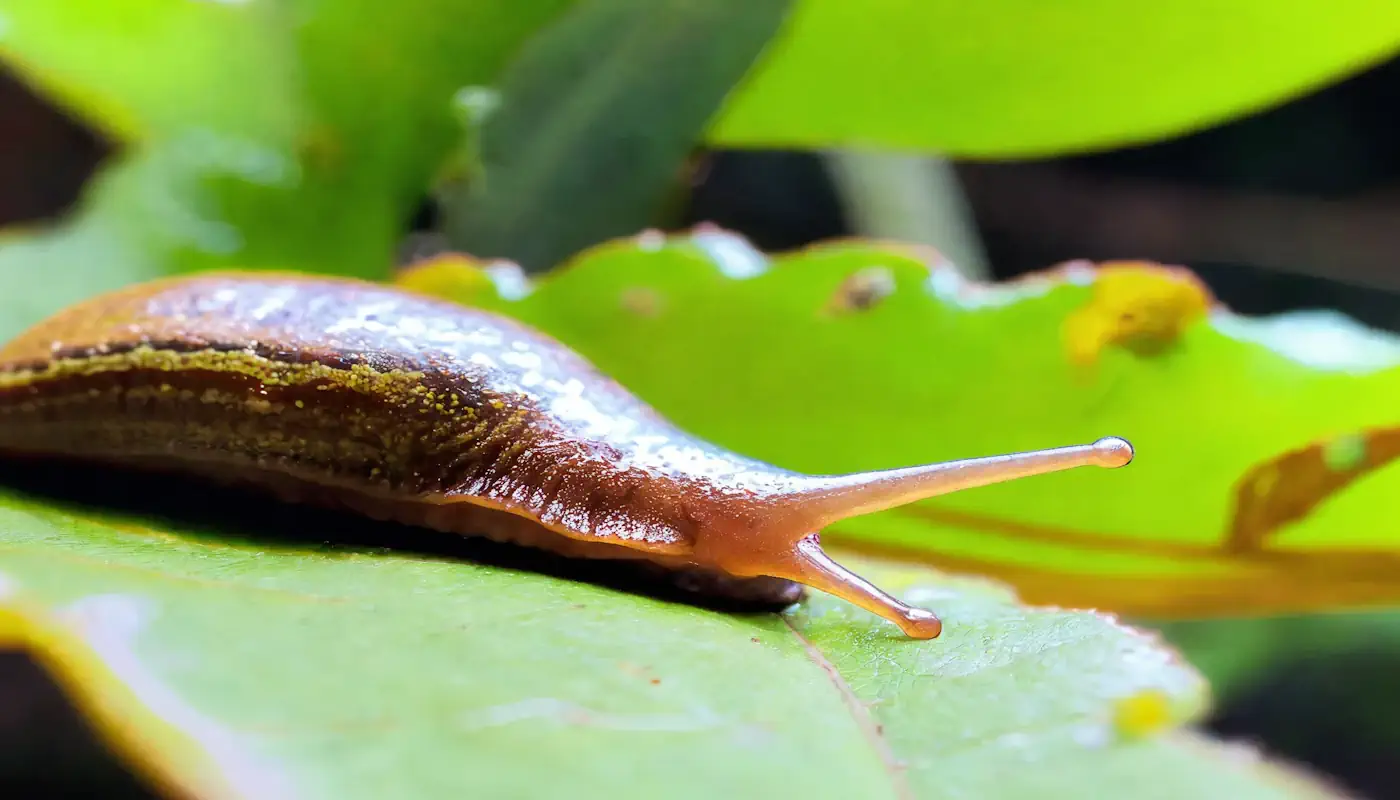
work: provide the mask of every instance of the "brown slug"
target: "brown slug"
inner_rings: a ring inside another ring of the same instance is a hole
[[[784,602],[800,600],[803,584],[832,594],[894,622],[911,638],[938,637],[942,623],[932,611],[907,606],[833,561],[820,547],[819,531],[829,523],[961,489],[1086,465],[1117,467],[1132,461],[1132,447],[1123,439],[1105,438],[1093,444],[849,475],[807,476],[738,455],[683,433],[562,344],[507,318],[384,284],[292,274],[230,272],[162,280],[106,294],[62,311],[0,348],[0,452],[13,456],[73,459],[251,485],[286,501],[345,508],[377,518],[544,549],[572,557],[645,560],[722,596]]]

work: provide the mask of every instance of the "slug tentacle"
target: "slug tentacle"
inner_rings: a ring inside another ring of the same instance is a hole
[[[936,638],[941,633],[942,623],[936,614],[928,610],[909,606],[883,591],[836,562],[821,548],[818,535],[803,537],[796,545],[796,565],[800,574],[794,579],[840,598],[894,622],[911,638],[922,639]]]
[[[1115,468],[1127,465],[1133,458],[1133,448],[1125,439],[1107,437],[1090,444],[938,463],[912,467],[835,476],[814,476],[783,498],[783,502],[801,507],[807,530],[816,530],[844,519],[885,510],[917,501],[966,489],[1085,466]]]
[[[1126,440],[1109,436],[1091,444],[923,465],[915,467],[831,476],[788,476],[789,487],[777,489],[767,500],[790,513],[770,515],[773,521],[761,537],[730,532],[731,547],[714,548],[712,543],[702,555],[736,574],[763,574],[795,581],[838,597],[896,623],[910,638],[929,639],[941,635],[942,623],[934,612],[906,605],[833,560],[821,547],[818,531],[834,522],[969,488],[1085,466],[1120,467],[1132,462],[1133,450]],[[749,547],[732,546],[745,541]]]

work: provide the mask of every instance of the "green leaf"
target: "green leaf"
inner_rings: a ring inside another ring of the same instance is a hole
[[[1155,640],[1093,613],[1023,609],[998,587],[917,569],[861,564],[860,568],[911,601],[933,602],[949,623],[938,641],[907,640],[891,625],[830,597],[817,596],[784,614],[737,614],[680,605],[582,580],[571,580],[421,549],[445,537],[206,494],[185,510],[154,512],[131,501],[149,493],[111,489],[128,511],[102,510],[0,489],[0,647],[36,650],[118,753],[145,753],[144,774],[158,786],[193,788],[201,797],[337,797],[524,795],[712,797],[727,793],[839,797],[997,797],[1106,795],[1272,798],[1319,796],[1311,782],[1221,749],[1179,729],[1202,713],[1205,683]],[[395,553],[367,545],[306,546],[307,538],[392,541],[411,550]]]
[[[1400,702],[1400,685],[1392,679],[1400,665],[1400,614],[1393,611],[1280,617],[1177,621],[1161,626],[1161,634],[1207,677],[1220,709],[1213,714],[1224,731],[1257,730],[1257,743],[1282,749],[1288,756],[1312,763],[1317,767],[1347,770],[1346,778],[1357,790],[1377,792],[1382,785],[1374,779],[1382,774],[1343,767],[1334,754],[1343,754],[1349,764],[1384,763],[1388,754],[1400,751],[1400,725],[1392,711]]]
[[[122,156],[90,186],[77,213],[60,226],[0,246],[0,294],[27,290],[26,275],[54,274],[54,295],[69,301],[81,296],[64,288],[91,291],[172,272],[217,266],[277,268],[385,277],[403,229],[434,172],[462,134],[451,100],[460,87],[489,83],[527,35],[568,5],[569,0],[413,0],[403,3],[250,0],[234,4],[177,0],[75,0],[0,0],[0,57],[87,122],[123,140]]]
[[[828,537],[847,546],[1002,578],[1029,600],[1154,616],[1294,611],[1400,601],[1400,538],[1382,524],[1400,496],[1400,432],[1392,398],[1400,391],[1400,341],[1337,322],[1251,320],[1215,307],[1189,271],[1137,264],[1075,265],[1006,285],[969,285],[932,253],[847,241],[767,259],[736,237],[707,229],[689,236],[646,235],[594,248],[540,281],[502,294],[471,262],[431,261],[402,275],[403,283],[504,312],[553,335],[587,357],[682,428],[746,455],[807,473],[845,473],[1082,443],[1113,434],[1133,442],[1138,458],[1125,470],[1076,470],[975,489],[836,524]]]
[[[1173,646],[1185,654],[1191,664],[1206,674],[1215,696],[1234,699],[1244,692],[1260,689],[1260,681],[1269,673],[1284,674],[1300,665],[1337,663],[1340,677],[1349,656],[1361,654],[1400,663],[1400,613],[1385,611],[1240,619],[1175,620],[1154,625]],[[1386,714],[1374,732],[1387,736],[1400,737],[1393,715]],[[1364,681],[1356,686],[1364,692]]]
[[[107,135],[132,142],[176,134],[193,127],[246,132],[252,139],[289,140],[299,123],[293,31],[288,27],[290,9],[259,0],[248,3],[183,3],[170,0],[70,0],[61,4],[37,0],[3,0],[0,4],[0,56],[40,87]]]
[[[1040,156],[1147,141],[1188,132],[1276,104],[1389,57],[1400,43],[1400,6],[1383,0],[1306,0],[1284,4],[1262,0],[1238,0],[1225,4],[1203,0],[1142,4],[1092,0],[989,0],[973,3],[920,0],[885,0],[869,3],[805,0],[763,62],[736,92],[708,134],[710,144],[725,147],[878,147],[935,151],[950,156],[995,157]]]
[[[668,191],[679,184],[685,163],[720,103],[749,68],[786,16],[789,0],[732,0],[698,3],[688,0],[595,0],[574,7],[531,40],[500,81],[501,106],[484,122],[480,171],[447,194],[447,229],[453,245],[485,257],[507,257],[531,269],[547,269],[586,246],[652,225]]]

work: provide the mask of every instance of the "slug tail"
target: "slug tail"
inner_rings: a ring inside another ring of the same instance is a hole
[[[797,490],[786,494],[782,500],[800,509],[808,530],[815,530],[844,519],[880,511],[951,492],[1084,466],[1123,467],[1132,461],[1134,453],[1130,443],[1118,437],[1107,437],[1090,444],[939,463],[920,466],[846,475],[812,477]]]

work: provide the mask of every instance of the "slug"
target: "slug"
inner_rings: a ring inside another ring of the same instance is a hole
[[[129,287],[74,305],[0,347],[0,455],[67,459],[254,487],[281,501],[341,508],[370,517],[552,551],[570,558],[641,559],[716,596],[788,604],[811,586],[884,617],[915,639],[934,639],[943,626],[935,612],[910,607],[838,564],[820,547],[820,530],[833,522],[957,490],[1086,465],[1120,467],[1134,457],[1130,443],[1116,437],[1078,446],[846,475],[804,475],[736,454],[684,433],[564,345],[508,318],[384,284],[297,274],[223,272],[168,279]]]

